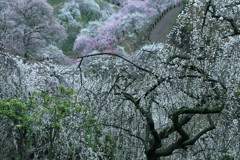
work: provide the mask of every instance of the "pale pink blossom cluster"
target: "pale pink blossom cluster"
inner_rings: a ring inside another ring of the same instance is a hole
[[[84,55],[94,50],[102,50],[109,49],[113,50],[113,49],[121,39],[125,37],[129,33],[135,30],[139,29],[153,16],[159,13],[159,8],[163,10],[166,8],[166,5],[170,5],[178,1],[162,0],[163,1],[146,0],[142,1],[138,0],[127,0],[121,3],[122,7],[118,13],[114,14],[106,19],[104,22],[98,22],[102,24],[97,28],[86,33],[81,33],[77,38],[74,45],[74,51],[80,51],[80,54]]]

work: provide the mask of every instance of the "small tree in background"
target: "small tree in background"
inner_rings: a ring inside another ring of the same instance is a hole
[[[5,32],[1,36],[1,40],[6,48],[10,51],[16,53],[23,55],[26,57],[30,56],[30,54],[35,53],[37,50],[45,45],[50,43],[54,45],[59,45],[64,38],[65,40],[66,34],[64,27],[59,24],[53,17],[53,11],[52,7],[47,4],[45,0],[9,0],[6,4],[7,7],[2,10],[0,16],[2,22],[1,30]]]

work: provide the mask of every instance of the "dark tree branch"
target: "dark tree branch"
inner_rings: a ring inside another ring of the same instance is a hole
[[[151,71],[145,68],[143,68],[136,64],[124,57],[117,54],[111,53],[101,52],[103,53],[98,53],[84,56],[76,57],[82,60],[80,62],[85,58],[99,56],[104,56],[104,55],[117,57],[122,59],[129,63],[140,70],[148,73],[154,76],[155,77],[157,77],[157,75],[156,75]],[[79,66],[81,65],[79,62]]]
[[[224,106],[225,105],[223,105],[219,107],[207,108],[201,108],[197,107],[193,108],[186,108],[188,107],[178,109],[177,111],[173,113],[173,117],[176,116],[178,116],[182,114],[212,114],[219,113],[223,110]]]
[[[100,125],[107,126],[107,127],[111,127],[122,130],[128,133],[128,135],[133,137],[136,138],[142,142],[145,147],[147,145],[145,140],[141,137],[134,134],[133,134],[131,130],[123,128],[117,125],[112,124],[100,123]]]
[[[160,131],[161,138],[164,138],[169,136],[169,134],[171,134],[176,131],[180,134],[181,137],[179,138],[177,142],[173,143],[166,147],[160,148],[157,149],[154,154],[158,157],[164,156],[168,156],[172,154],[174,150],[182,148],[186,148],[189,145],[193,145],[201,136],[214,129],[215,129],[215,127],[212,120],[210,116],[210,114],[220,113],[222,111],[223,107],[214,107],[216,108],[204,109],[204,110],[200,108],[181,108],[175,112],[174,112],[172,116],[173,118],[173,126],[166,128],[161,132]],[[184,125],[190,121],[193,115],[195,115],[196,114],[208,114],[209,127],[207,127],[199,132],[194,136],[190,138],[189,134],[188,134],[182,129],[183,125]],[[186,116],[180,120],[178,120],[179,115],[183,115],[181,114],[187,114],[187,116]]]
[[[174,133],[176,130],[175,130],[173,125],[171,126],[166,127],[163,129],[162,130],[159,134],[159,136],[162,138],[160,139],[168,138],[170,134]],[[186,124],[192,119],[193,115],[188,115],[186,116],[181,119],[180,118],[179,124],[180,126],[184,126]]]
[[[215,127],[215,126],[209,114],[208,116],[208,120],[210,125],[211,126],[207,127],[201,131],[193,137],[192,138],[188,140],[183,143],[185,146],[190,145],[194,145],[197,140],[203,135],[208,132],[216,128]]]
[[[131,95],[127,93],[123,93],[123,96],[127,99],[131,101],[135,106],[138,111],[139,109],[139,111],[145,118],[147,122],[147,125],[150,131],[150,132],[154,139],[154,143],[150,150],[149,150],[147,154],[150,153],[154,152],[161,144],[161,140],[157,131],[155,128],[155,125],[153,120],[151,114],[143,109],[140,105],[140,100],[135,100]]]
[[[231,35],[231,36],[240,35],[240,31],[236,22],[237,21],[232,18],[226,17],[228,16],[218,15],[216,13],[216,6],[212,5],[211,6],[213,9],[213,11],[208,10],[211,14],[212,12],[212,17],[213,17],[218,19],[222,17],[223,19],[224,20],[230,23],[230,24],[233,29],[234,33],[232,34]]]
[[[206,21],[207,14],[211,5],[211,0],[209,0],[209,1],[206,5],[206,9],[205,10],[203,22],[201,28],[201,33],[203,33],[203,29],[205,25]]]

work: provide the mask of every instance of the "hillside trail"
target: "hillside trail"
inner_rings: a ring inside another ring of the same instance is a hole
[[[157,43],[161,42],[162,43],[166,42],[167,38],[167,36],[170,32],[172,28],[172,27],[175,23],[178,16],[182,9],[182,5],[175,7],[166,13],[153,29],[150,34],[150,41],[153,42]]]

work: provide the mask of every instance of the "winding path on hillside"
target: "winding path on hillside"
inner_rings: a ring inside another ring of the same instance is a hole
[[[178,16],[182,9],[182,5],[181,5],[168,11],[156,25],[153,29],[150,34],[150,41],[153,42],[160,42],[164,43],[167,39],[167,36],[170,32],[172,27],[175,23]]]

